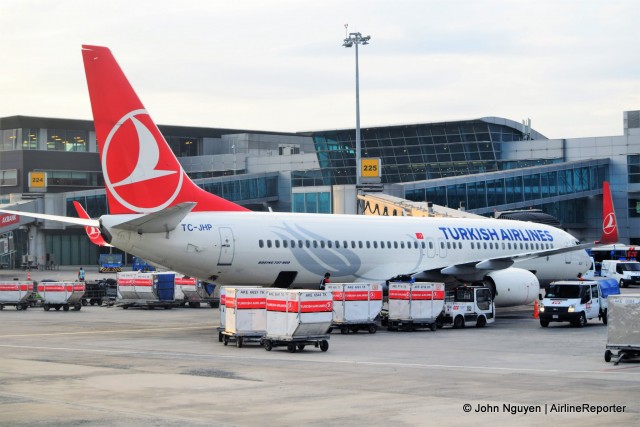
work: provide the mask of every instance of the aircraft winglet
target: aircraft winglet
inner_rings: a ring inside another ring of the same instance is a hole
[[[89,226],[85,225],[84,227],[88,237],[92,243],[98,246],[102,246],[111,247],[112,245],[108,244],[104,239],[101,234],[99,228],[95,226]],[[74,206],[79,217],[86,219],[90,219],[90,217],[78,201],[73,201]]]

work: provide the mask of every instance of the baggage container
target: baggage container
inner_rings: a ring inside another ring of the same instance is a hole
[[[330,333],[333,328],[339,328],[344,335],[350,331],[355,332],[361,329],[368,330],[370,334],[377,331],[375,320],[382,310],[382,286],[377,283],[333,283],[326,285],[325,290],[330,291],[333,296],[333,315],[332,326],[329,331]]]
[[[142,306],[153,307],[160,306],[168,309],[176,304],[175,297],[175,272],[155,272],[151,273],[129,272],[120,272],[118,275],[118,292],[121,296],[120,305],[125,309],[132,306]]]
[[[225,315],[226,319],[224,332],[222,333],[224,345],[227,345],[229,341],[235,341],[238,347],[242,347],[244,343],[251,341],[260,341],[265,334],[266,328],[266,289],[262,287],[227,287],[225,300],[226,310]]]
[[[417,328],[429,328],[433,331],[437,329],[436,320],[441,313],[444,307],[445,287],[443,283],[438,283],[420,282],[416,283],[406,282],[389,282],[388,309],[388,330],[395,330],[399,329],[414,330]]]
[[[201,303],[209,304],[213,307],[214,300],[213,295],[215,285],[182,275],[176,274],[175,284],[176,290],[176,299],[182,299],[190,306],[188,307],[196,308],[200,307]],[[181,292],[183,296],[179,298],[178,293]]]
[[[225,329],[226,321],[226,287],[221,287],[220,290],[219,316],[220,320],[220,325],[217,327],[219,343],[223,341],[223,333]]]
[[[626,294],[622,295],[610,295],[607,299],[608,306],[607,337],[606,351],[604,357],[606,362],[610,362],[613,355],[613,351],[617,351],[615,364],[617,364],[625,359],[634,359],[640,357],[640,294]]]
[[[4,306],[15,306],[17,310],[26,310],[31,304],[34,291],[34,283],[31,281],[8,281],[4,282],[0,281],[0,310],[4,309]]]
[[[59,311],[61,307],[64,311],[68,311],[72,307],[78,311],[82,308],[81,300],[85,292],[85,282],[40,282],[37,287],[38,292],[42,300],[44,310],[48,311],[52,308]]]
[[[303,350],[307,344],[312,344],[324,351],[328,350],[328,333],[333,317],[333,304],[332,295],[330,291],[294,290],[268,290],[266,303],[267,309],[266,334],[263,340],[263,345],[267,351],[281,345],[286,345],[289,351]]]

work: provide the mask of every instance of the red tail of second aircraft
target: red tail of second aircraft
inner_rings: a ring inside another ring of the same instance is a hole
[[[618,232],[617,221],[613,204],[611,192],[609,183],[605,181],[603,184],[603,218],[602,229],[603,233],[599,243],[606,244],[613,244],[618,242],[619,237]]]
[[[193,211],[247,211],[247,209],[203,190],[190,180],[133,89],[108,48],[84,45],[82,52],[105,183],[110,213],[117,214],[154,212],[184,202],[197,202]]]

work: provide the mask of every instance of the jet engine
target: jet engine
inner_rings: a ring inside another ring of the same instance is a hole
[[[531,303],[538,298],[540,287],[538,279],[534,274],[527,270],[512,267],[506,269],[493,271],[485,276],[484,280],[484,284],[490,288],[494,294],[494,299],[496,307],[502,307],[522,305],[526,305]]]

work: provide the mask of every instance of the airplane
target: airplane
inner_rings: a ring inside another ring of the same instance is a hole
[[[82,52],[110,213],[94,220],[79,212],[79,218],[17,212],[21,215],[81,225],[94,235],[93,242],[108,244],[156,264],[192,277],[222,285],[238,285],[317,288],[327,271],[334,282],[385,282],[400,277],[410,277],[419,281],[436,281],[448,283],[484,283],[491,287],[497,307],[529,304],[537,298],[540,286],[558,279],[578,277],[591,266],[585,249],[617,240],[617,229],[608,183],[604,183],[604,206],[606,218],[601,241],[581,244],[567,232],[548,225],[510,220],[486,219],[309,214],[305,213],[255,212],[200,189],[186,174],[108,48],[83,44]]]

